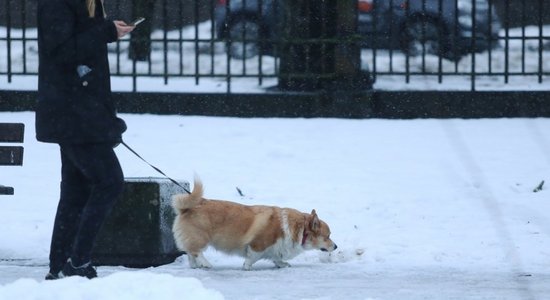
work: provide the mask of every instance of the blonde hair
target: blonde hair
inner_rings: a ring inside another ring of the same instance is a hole
[[[86,0],[87,10],[88,8],[89,17],[91,18],[95,17],[96,5],[96,0]],[[103,11],[104,16],[106,16],[106,14],[104,6],[102,5]],[[103,4],[103,0],[101,0],[102,4]]]

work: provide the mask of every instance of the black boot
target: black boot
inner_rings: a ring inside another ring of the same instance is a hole
[[[51,272],[51,271],[45,276],[45,280],[56,280],[62,278],[59,273]]]
[[[65,265],[62,271],[62,273],[65,277],[70,276],[78,276],[85,277],[89,279],[95,278],[97,277],[97,273],[95,269],[91,264],[91,262],[89,262],[81,266],[77,267],[73,266],[72,261],[69,259]]]

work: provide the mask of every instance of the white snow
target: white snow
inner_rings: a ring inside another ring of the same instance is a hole
[[[247,119],[189,116],[121,115],[129,124],[124,140],[149,161],[174,178],[191,181],[195,171],[205,183],[205,197],[235,201],[246,204],[264,204],[295,208],[307,212],[315,208],[320,217],[329,224],[338,249],[330,255],[316,251],[306,252],[290,261],[292,268],[276,269],[270,262],[260,261],[248,272],[241,270],[243,259],[208,250],[205,255],[215,267],[208,271],[190,269],[184,255],[171,264],[153,268],[98,267],[99,278],[90,281],[74,278],[51,282],[42,280],[47,271],[49,240],[59,192],[60,161],[57,145],[36,142],[34,135],[34,114],[30,112],[0,112],[0,122],[22,122],[26,124],[24,167],[1,167],[0,184],[15,187],[15,195],[0,197],[0,299],[243,299],[545,299],[550,293],[550,195],[547,186],[535,193],[536,186],[550,178],[550,119],[411,120],[283,119]],[[117,150],[126,177],[159,176],[156,172],[120,145]],[[245,196],[239,196],[236,187],[242,190]]]
[[[32,279],[24,278],[4,286],[0,290],[0,298],[5,299],[50,299],[54,300],[63,299],[100,299],[104,300],[137,299],[179,299],[183,298],[192,299],[224,299],[220,292],[210,289],[206,289],[200,281],[194,278],[175,277],[168,274],[158,274],[147,272],[132,272],[124,271],[90,281],[88,279],[71,277],[53,282],[42,283]]]
[[[307,212],[314,208],[331,227],[332,237],[339,247],[332,255],[314,251],[307,252],[290,261],[292,268],[276,269],[268,262],[258,262],[249,273],[241,270],[243,259],[208,250],[205,255],[215,267],[209,271],[189,269],[185,255],[170,264],[154,268],[98,267],[99,279],[70,278],[52,282],[42,280],[47,272],[49,241],[59,193],[60,167],[57,145],[38,143],[34,137],[34,114],[30,112],[0,112],[0,122],[22,122],[26,124],[24,167],[0,167],[0,184],[15,187],[15,196],[0,196],[0,299],[145,299],[530,299],[546,299],[550,294],[550,195],[547,186],[550,182],[550,119],[527,119],[434,120],[248,119],[187,116],[121,115],[129,125],[124,140],[152,163],[176,179],[191,181],[195,171],[203,179],[206,197],[235,201],[246,204],[263,204],[290,207]],[[201,44],[198,54],[193,43],[168,43],[169,73],[194,74],[196,57],[203,75],[213,70],[218,76],[224,76],[228,60],[221,44]],[[429,89],[470,90],[469,76],[444,77],[444,84],[437,83],[437,76],[412,76],[409,84],[402,76],[378,76],[375,88],[391,90]],[[202,79],[197,86],[194,78],[171,77],[165,86],[163,79],[139,77],[138,91],[226,92],[225,79]],[[509,70],[513,72],[549,70],[548,50],[542,51],[543,65],[539,66],[538,39],[527,42],[524,57],[521,42],[511,41]],[[548,88],[546,75],[540,85],[536,76],[512,76],[508,84],[499,76],[478,78],[476,88],[490,90],[544,90]],[[10,47],[13,72],[37,71],[36,42],[14,42]],[[117,150],[126,177],[159,176],[156,172],[121,146]],[[489,57],[487,52],[476,55],[474,70],[504,72],[504,48],[499,48]],[[244,61],[230,61],[233,72],[257,72],[261,58],[264,73],[274,72],[274,60],[268,56]],[[4,75],[0,77],[0,89],[36,90],[36,76],[13,76],[11,84]],[[262,92],[264,87],[276,84],[276,79],[266,78],[262,86],[255,80],[232,79],[232,92]],[[123,54],[119,65],[114,50],[110,58],[113,71],[131,72],[135,66],[126,58],[128,42],[120,42],[119,49]],[[164,71],[162,42],[153,44],[152,73]],[[467,56],[456,65],[444,60],[442,66],[445,72],[472,70],[472,56]],[[112,77],[114,91],[129,91],[133,85],[130,77]],[[377,71],[387,71],[390,67],[388,51],[377,52]],[[7,43],[0,40],[0,72],[7,72]],[[405,71],[406,62],[401,54],[394,52],[392,70]],[[434,74],[438,72],[438,58],[427,57],[425,68]],[[362,51],[363,66],[373,68],[370,50]],[[423,70],[422,59],[410,59],[411,71]],[[209,36],[209,24],[201,24],[199,34],[203,39]],[[148,72],[148,63],[136,63],[136,71]],[[527,36],[541,36],[536,28],[526,28]],[[183,37],[194,38],[194,30],[184,30]],[[540,192],[532,192],[544,179],[546,183]],[[0,27],[0,37],[6,37],[6,27]],[[23,32],[14,30],[11,37],[19,37]],[[37,32],[29,30],[26,37],[35,37]],[[179,38],[179,32],[169,32],[170,37]],[[182,50],[186,61],[178,62]],[[160,38],[164,34],[156,31],[153,37]],[[522,34],[520,30],[513,30],[510,35]],[[236,187],[242,190],[245,196],[239,196]],[[213,63],[209,51],[215,52]]]

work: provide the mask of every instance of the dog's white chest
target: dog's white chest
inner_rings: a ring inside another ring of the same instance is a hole
[[[293,258],[304,251],[300,243],[297,243],[292,240],[293,233],[290,230],[288,219],[288,213],[285,209],[281,209],[280,215],[281,217],[281,225],[283,233],[283,238],[279,239],[269,250],[270,254],[275,258],[284,260]]]

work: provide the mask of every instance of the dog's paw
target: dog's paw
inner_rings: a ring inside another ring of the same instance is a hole
[[[200,254],[195,257],[196,256],[190,255],[188,256],[189,262],[190,267],[193,269],[199,269],[197,268],[204,269],[208,269],[212,268],[212,266],[201,253]]]
[[[189,266],[193,269],[211,269],[212,267],[212,266],[208,264],[208,265],[199,264],[196,264]]]
[[[277,268],[284,268],[291,267],[291,266],[288,262],[282,261],[274,261],[275,264]]]
[[[206,269],[211,269],[212,267],[212,265],[206,261],[199,261],[197,264],[197,268]]]

